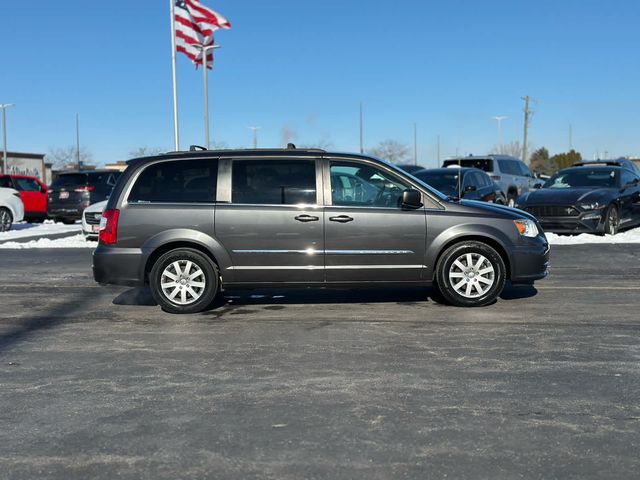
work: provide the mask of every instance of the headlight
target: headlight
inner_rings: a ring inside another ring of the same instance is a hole
[[[594,203],[586,204],[579,204],[580,208],[584,210],[593,210],[600,209],[604,208],[604,204],[602,205],[597,202],[592,202]]]
[[[535,224],[532,220],[526,219],[522,219],[518,220],[514,220],[514,223],[520,235],[527,237],[536,237],[539,232]]]

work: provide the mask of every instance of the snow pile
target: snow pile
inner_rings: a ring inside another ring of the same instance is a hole
[[[82,234],[56,239],[40,238],[40,239],[23,242],[10,242],[0,243],[0,249],[22,249],[45,248],[96,248],[98,242],[92,241],[87,241]]]
[[[622,232],[615,235],[605,235],[603,236],[591,234],[581,234],[573,236],[562,236],[551,233],[545,233],[546,236],[550,244],[555,245],[570,245],[593,244],[617,244],[640,243],[640,228],[636,228],[634,229]]]
[[[0,232],[0,242],[22,238],[35,237],[43,237],[49,235],[68,233],[80,232],[82,227],[80,224],[67,225],[62,223],[56,223],[50,220],[46,220],[42,224],[22,223],[13,224],[12,229],[6,232]]]

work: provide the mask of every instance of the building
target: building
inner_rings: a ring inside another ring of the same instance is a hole
[[[7,171],[2,173],[21,175],[26,175],[36,177],[46,184],[50,184],[51,180],[51,164],[45,162],[45,154],[14,152],[7,152]],[[0,163],[0,172],[5,166]]]
[[[108,164],[105,165],[105,168],[109,170],[120,171],[120,172],[124,171],[127,167],[127,165],[126,161],[117,161],[116,163],[112,163]]]

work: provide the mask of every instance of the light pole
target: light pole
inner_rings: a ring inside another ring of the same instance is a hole
[[[0,109],[2,109],[2,122],[3,144],[3,173],[7,175],[7,149],[6,126],[6,109],[10,107],[14,106],[14,104],[0,104]]]
[[[258,126],[247,127],[253,131],[253,148],[256,149],[257,149],[258,142],[257,135],[257,131],[262,128]]]
[[[497,143],[499,148],[503,147],[502,146],[502,139],[501,122],[509,117],[506,116],[494,116],[491,118],[497,121]]]
[[[210,132],[209,127],[208,84],[207,78],[208,62],[208,51],[219,48],[221,47],[218,45],[207,45],[195,44],[193,46],[201,50],[202,65],[203,69],[204,91],[204,112],[205,134],[205,145],[208,150],[210,147],[210,141],[209,136]]]

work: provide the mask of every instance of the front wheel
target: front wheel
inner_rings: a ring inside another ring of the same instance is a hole
[[[605,218],[605,224],[604,226],[605,234],[614,235],[618,233],[619,227],[619,218],[618,209],[615,205],[611,205],[607,210]]]
[[[219,276],[217,268],[210,259],[197,250],[185,248],[181,248],[170,251],[159,258],[151,269],[149,280],[152,294],[157,303],[167,312],[183,314],[200,312],[208,307],[213,301],[218,291],[219,285]]]
[[[452,246],[445,251],[440,258],[436,267],[436,281],[440,292],[447,301],[455,306],[468,307],[484,306],[494,302],[503,290],[506,280],[506,268],[503,260],[494,248],[484,243],[475,241],[466,241]]]
[[[8,209],[4,208],[0,208],[0,232],[5,232],[10,230],[13,222],[13,219],[11,213]]]

